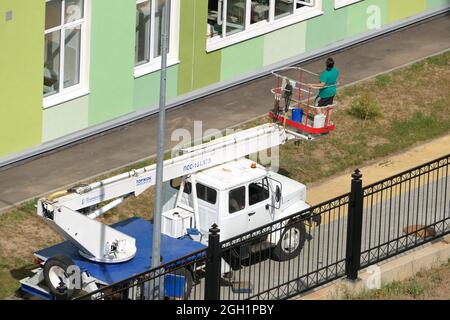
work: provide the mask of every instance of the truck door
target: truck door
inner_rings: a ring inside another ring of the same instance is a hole
[[[246,207],[246,186],[242,186],[237,188],[233,189],[228,192],[228,199],[227,212],[221,215],[221,221],[219,227],[221,230],[221,239],[225,240],[234,236],[244,233],[248,230],[248,217]]]
[[[249,218],[248,224],[249,230],[255,229],[271,222],[272,221],[270,211],[270,207],[266,205],[270,204],[270,194],[268,182],[268,178],[264,178],[260,180],[250,183],[248,187],[248,192],[249,206],[247,210],[248,220]]]

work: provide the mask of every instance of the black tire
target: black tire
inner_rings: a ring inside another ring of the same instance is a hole
[[[69,274],[69,267],[74,267],[75,265],[71,259],[67,257],[62,255],[58,255],[49,259],[45,262],[43,271],[44,277],[45,282],[51,292],[57,300],[66,300],[70,299],[79,292],[81,288],[77,288],[75,285],[75,278],[69,279],[73,282],[68,287],[63,280],[68,281],[68,278],[73,274]],[[56,282],[56,279],[55,268],[60,271],[62,270],[64,273],[65,279],[61,279],[61,277],[58,277],[60,281],[59,286]],[[81,285],[81,278],[79,282]]]
[[[184,277],[185,281],[184,292],[183,298],[184,300],[188,299],[192,291],[193,285],[193,276],[191,272],[191,271],[186,268],[178,268],[180,269],[175,270],[171,273],[177,276],[181,276]]]
[[[286,228],[284,229],[279,241],[272,251],[271,256],[272,259],[278,261],[286,261],[294,258],[298,256],[304,246],[306,238],[306,230],[305,226],[303,222],[289,222]],[[289,232],[295,232],[298,236],[298,244],[292,248],[292,240],[282,240],[290,236]]]

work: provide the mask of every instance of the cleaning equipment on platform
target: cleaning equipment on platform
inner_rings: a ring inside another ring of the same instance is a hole
[[[301,123],[302,121],[303,113],[303,109],[297,108],[293,108],[292,111],[292,121],[293,121]]]
[[[309,84],[314,83],[319,83],[320,79],[320,75],[298,67],[286,67],[279,70],[271,71],[276,78],[276,87],[270,90],[275,97],[274,110],[269,112],[269,117],[276,123],[282,124],[284,128],[288,128],[289,134],[293,134],[300,139],[312,140],[316,136],[327,134],[336,129],[332,118],[332,110],[336,108],[336,103],[324,106],[318,106],[315,99],[318,95],[320,90],[330,87],[336,88],[338,83],[323,87],[317,88]],[[296,70],[298,73],[298,79],[293,79],[286,76],[287,72],[293,75]],[[318,113],[322,115],[315,118]],[[283,98],[286,102],[282,105]],[[288,110],[292,111],[288,115]],[[283,106],[285,108],[283,113]]]
[[[314,116],[314,120],[313,127],[316,128],[321,128],[325,127],[325,123],[326,117],[324,114],[318,114]]]

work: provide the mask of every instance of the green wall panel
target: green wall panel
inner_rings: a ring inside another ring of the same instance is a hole
[[[60,105],[45,109],[43,113],[43,129],[42,138],[43,142],[46,142],[80,130],[85,129],[88,125],[88,109],[89,97],[85,95],[84,97],[74,100],[68,102]]]
[[[435,9],[441,7],[450,5],[450,0],[428,0],[427,2],[427,6],[429,10],[431,9]]]
[[[320,16],[311,19],[307,21],[306,44],[306,50],[308,51],[324,47],[333,43],[346,37],[347,33],[347,20],[348,10],[342,9],[335,10],[334,5],[334,1],[324,0],[322,3],[324,14]]]
[[[427,0],[388,0],[388,22],[394,22],[401,19],[407,18],[412,16],[426,11],[427,7]]]
[[[374,28],[375,22],[380,22],[381,26],[386,24],[388,19],[387,4],[387,0],[365,0],[352,5],[338,10],[344,9],[348,10],[347,23],[347,36],[353,36],[364,32],[376,30],[376,28]]]
[[[43,73],[44,47],[44,1],[34,1],[0,0],[0,113],[0,157],[37,145],[41,142],[43,85],[42,83]],[[5,22],[5,13],[12,9],[12,20]]]
[[[180,25],[180,46],[179,59],[182,62],[179,69],[178,88],[178,94],[183,94],[188,92],[220,81],[221,61],[221,50],[209,53],[206,52],[206,32],[207,10],[208,2],[203,0],[190,0],[188,1],[180,1],[181,10]]]
[[[92,6],[91,37],[90,86],[89,125],[94,125],[133,111],[133,84],[135,33],[136,5],[135,1],[113,0],[94,0],[90,2]]]
[[[265,66],[287,59],[305,52],[306,46],[306,22],[302,22],[270,33],[264,36],[264,52],[263,65]]]
[[[134,109],[137,110],[153,106],[157,106],[159,102],[160,73],[159,71],[135,79],[134,84]],[[177,65],[169,67],[167,71],[167,99],[169,100],[177,96],[178,72],[178,67]]]
[[[221,73],[221,80],[228,80],[252,71],[255,71],[263,66],[264,46],[264,37],[257,37],[243,42],[238,45],[225,48],[222,50]]]

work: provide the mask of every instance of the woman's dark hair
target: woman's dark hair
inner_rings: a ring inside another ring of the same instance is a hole
[[[332,59],[331,57],[327,59],[326,62],[326,69],[329,71],[333,68],[335,63],[333,57]]]

